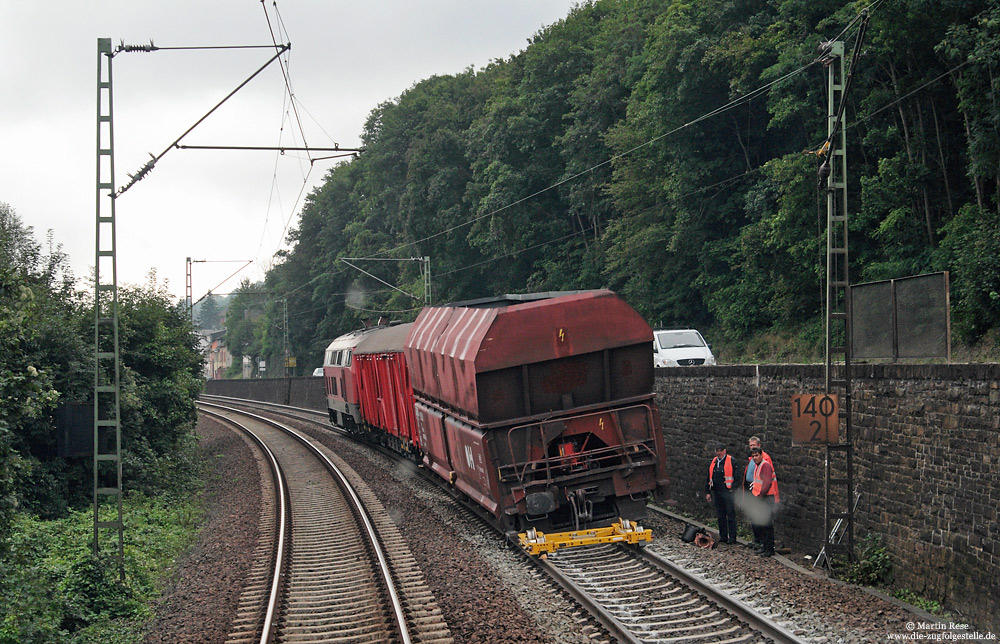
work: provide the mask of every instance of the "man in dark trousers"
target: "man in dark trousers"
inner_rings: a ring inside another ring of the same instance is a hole
[[[764,460],[762,450],[758,447],[753,447],[750,453],[755,466],[751,491],[754,497],[763,502],[758,513],[751,515],[758,528],[762,543],[761,556],[770,557],[775,554],[773,516],[776,488],[773,467],[769,461]]]
[[[757,550],[762,550],[762,543],[758,523],[752,518],[757,509],[767,510],[759,507],[763,501],[750,493],[752,486],[756,464],[751,456],[749,456],[742,484],[746,492],[741,498],[741,509],[749,515],[753,536],[753,542],[752,547]],[[758,436],[752,436],[748,441],[748,447],[751,451],[755,448],[760,448],[763,460],[771,464],[772,471],[774,467],[772,459],[762,447],[761,440]],[[774,473],[773,494],[775,503],[780,502],[776,473]]]
[[[732,457],[727,454],[725,445],[719,443],[716,447],[716,456],[710,462],[706,487],[706,502],[712,502],[714,493],[714,500],[717,513],[720,543],[737,544],[736,519],[733,488],[734,480]]]

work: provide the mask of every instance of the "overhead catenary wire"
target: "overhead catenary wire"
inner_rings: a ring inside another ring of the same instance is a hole
[[[278,60],[286,89],[287,104],[284,114],[290,109],[303,146],[294,148],[307,152],[308,168],[300,168],[304,173],[298,193],[289,210],[287,217],[283,217],[284,223],[273,254],[277,254],[285,243],[286,235],[302,200],[316,161],[341,158],[348,156],[355,156],[364,150],[360,148],[343,148],[320,126],[321,131],[334,143],[333,147],[311,147],[308,142],[299,109],[300,104],[293,89],[290,71],[290,62]],[[277,35],[266,5],[266,0],[260,0],[274,48],[278,47],[278,38],[283,36],[288,40],[288,34],[276,0],[271,0],[277,26]],[[318,157],[313,155],[313,151],[324,152],[344,152],[350,154],[337,154]],[[267,217],[258,250],[259,254],[266,236]],[[277,164],[272,179],[272,189],[276,191],[277,175]],[[280,132],[284,133],[284,117]],[[295,131],[289,133],[295,140]]]
[[[279,67],[280,67],[291,106],[301,137],[304,146],[308,147],[304,129],[296,107],[295,94],[293,90],[288,70],[286,68],[287,62],[279,61]],[[261,3],[272,39],[273,45],[276,50],[280,48],[266,7],[265,0],[261,0]],[[276,0],[272,4],[277,15],[278,10]]]
[[[214,290],[218,288],[227,282],[253,262],[253,260],[236,260],[239,261],[246,261],[243,265],[227,277],[214,287],[210,289],[200,298],[191,305],[192,307],[196,305],[206,298],[212,295]],[[226,260],[214,260],[218,262],[223,262]],[[208,260],[197,260],[203,262]]]
[[[114,193],[113,197],[117,199],[136,183],[146,176],[152,170],[156,163],[172,149],[176,148],[181,140],[185,137],[241,89],[262,72],[286,50],[290,48],[290,44],[279,46],[279,52],[277,53],[215,105],[161,152],[157,156],[150,153],[151,159],[138,171],[130,177],[130,181],[124,186]]]

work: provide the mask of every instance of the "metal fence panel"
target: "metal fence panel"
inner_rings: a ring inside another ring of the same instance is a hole
[[[898,358],[948,357],[949,351],[947,297],[947,278],[945,272],[895,281],[898,336]]]
[[[950,324],[949,273],[942,272],[857,285],[851,287],[852,321],[852,358],[857,359],[942,358],[950,361]]]

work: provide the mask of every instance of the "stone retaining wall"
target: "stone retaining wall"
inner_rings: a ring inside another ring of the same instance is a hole
[[[284,379],[222,380],[210,380],[206,382],[206,394],[227,396],[282,404],[318,410],[326,410],[326,401],[323,381],[322,377],[295,377]]]
[[[853,433],[856,492],[860,492],[856,517],[856,543],[868,534],[880,535],[893,560],[896,583],[958,610],[975,624],[1000,630],[1000,557],[997,516],[1000,498],[1000,364],[983,365],[857,365],[853,370]],[[820,364],[657,369],[656,388],[667,446],[673,498],[683,510],[705,512],[704,485],[715,442],[725,442],[742,470],[748,456],[747,438],[758,434],[774,461],[780,483],[781,509],[776,521],[777,544],[815,555],[823,544],[826,448],[791,445],[791,394],[823,392],[825,370]],[[830,463],[837,473],[842,462],[833,456]]]

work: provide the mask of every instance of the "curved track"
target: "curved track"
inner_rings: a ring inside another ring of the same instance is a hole
[[[618,545],[600,545],[565,549],[541,558],[526,557],[557,583],[588,611],[615,640],[628,643],[681,642],[713,644],[772,642],[780,644],[801,644],[802,640],[723,591],[680,566],[645,549]],[[309,422],[317,422],[330,430],[323,413],[254,401],[239,401],[240,404],[267,408],[268,412],[292,417]]]
[[[272,525],[290,527],[290,537],[263,527],[258,562],[241,598],[240,616],[234,621],[228,642],[451,642],[450,633],[394,526],[368,490],[356,490],[355,475],[329,451],[299,432],[253,414],[215,405],[209,413],[204,402],[202,410],[255,437],[278,473],[274,476],[278,507],[284,502],[288,509],[275,511]]]

